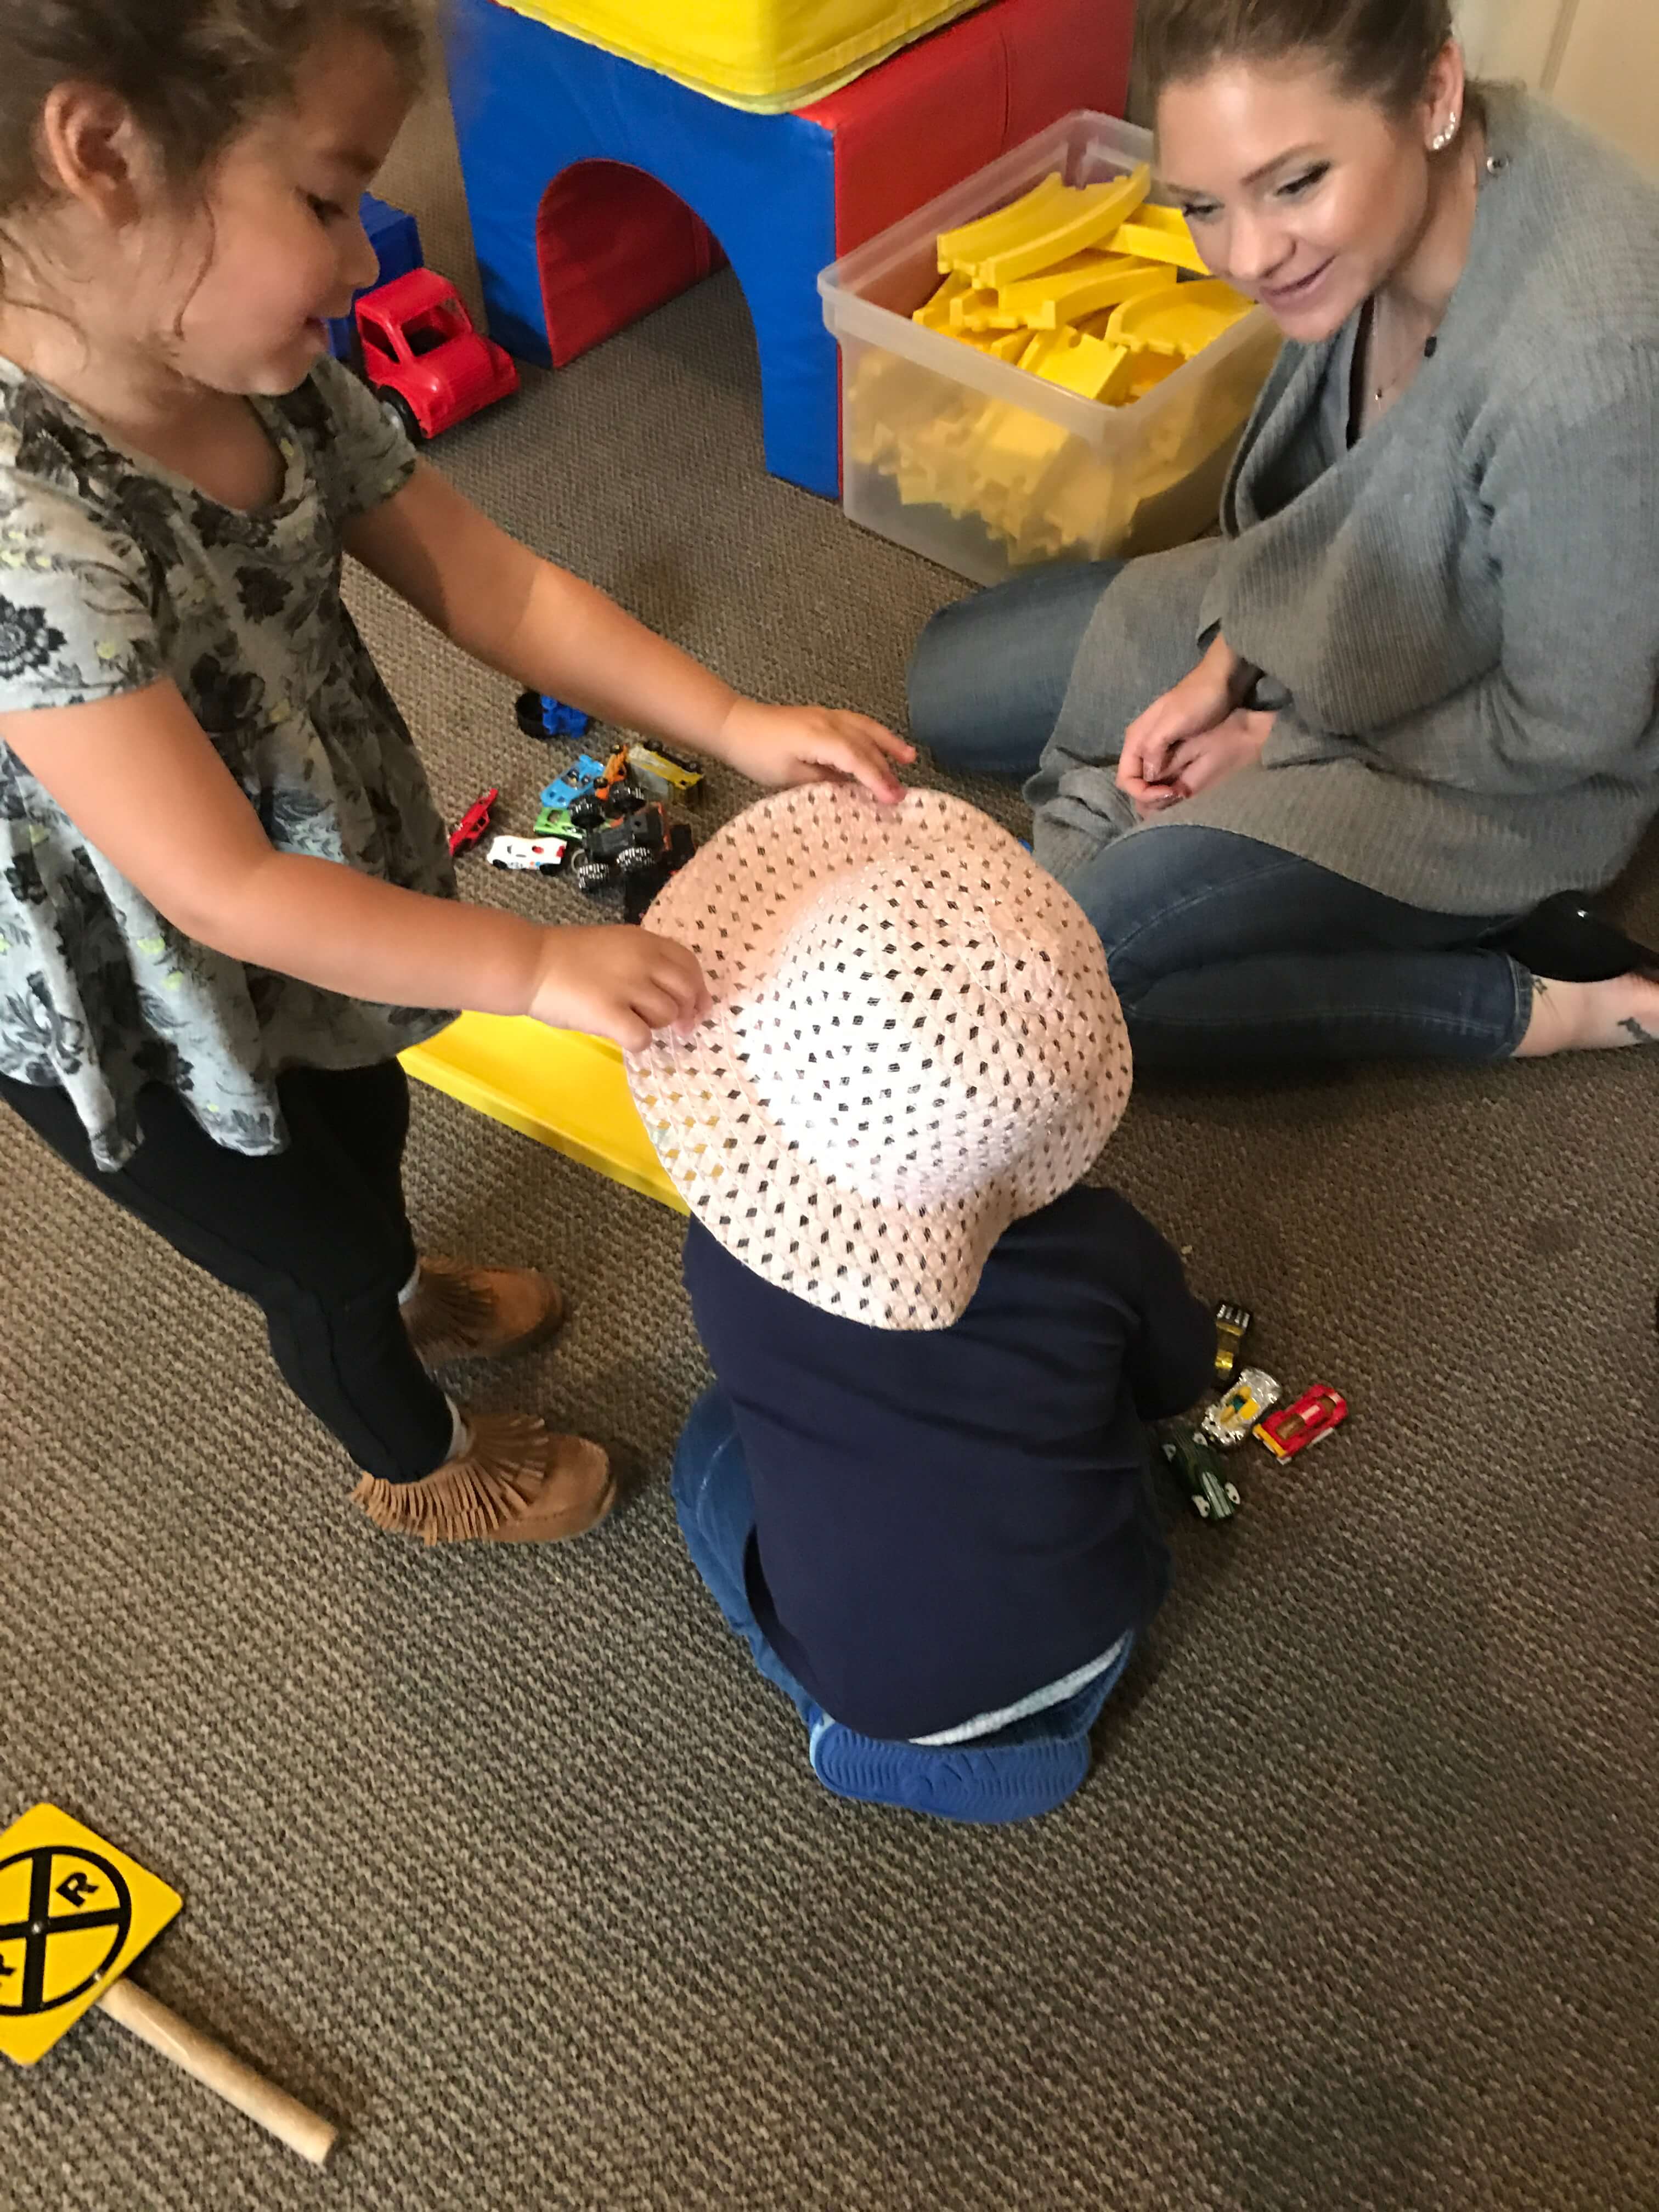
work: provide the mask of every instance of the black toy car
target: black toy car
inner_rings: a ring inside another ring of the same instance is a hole
[[[646,802],[644,794],[630,782],[620,780],[600,790],[578,794],[568,809],[572,826],[581,832],[595,831],[641,808]]]
[[[1233,1516],[1241,1504],[1239,1490],[1228,1477],[1218,1451],[1199,1431],[1183,1431],[1161,1443],[1162,1454],[1181,1480],[1200,1518],[1219,1522]]]
[[[623,881],[654,873],[661,878],[684,866],[694,850],[690,830],[683,823],[670,823],[660,803],[641,802],[621,819],[586,831],[569,866],[576,888],[589,895]]]

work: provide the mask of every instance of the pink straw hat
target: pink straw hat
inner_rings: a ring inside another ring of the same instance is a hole
[[[950,1326],[969,1304],[989,1250],[1010,1223],[1060,1196],[1087,1170],[1122,1115],[1131,1087],[1130,1045],[1098,938],[1073,900],[995,822],[960,799],[921,789],[885,807],[854,787],[817,783],[770,795],[720,830],[653,903],[647,925],[696,955],[713,991],[714,1010],[689,1040],[665,1036],[627,1061],[635,1100],[666,1172],[698,1218],[734,1256],[769,1281],[824,1310],[874,1327],[921,1331]]]

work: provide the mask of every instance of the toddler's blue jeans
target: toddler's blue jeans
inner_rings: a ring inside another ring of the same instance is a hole
[[[855,1800],[892,1805],[965,1822],[999,1823],[1031,1818],[1061,1804],[1085,1780],[1090,1763],[1089,1731],[1129,1661],[1137,1638],[1130,1633],[1110,1665],[1069,1698],[986,1736],[945,1747],[865,1736],[827,1715],[769,1645],[750,1607],[744,1577],[744,1554],[755,1523],[752,1492],[729,1401],[716,1385],[696,1401],[682,1435],[674,1462],[672,1492],[690,1556],[732,1630],[746,1642],[757,1669],[792,1699],[806,1729],[810,1760],[820,1780],[836,1794]]]

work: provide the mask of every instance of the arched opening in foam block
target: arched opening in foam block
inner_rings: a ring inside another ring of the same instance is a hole
[[[726,257],[708,226],[669,187],[641,168],[610,159],[587,159],[571,164],[553,179],[543,193],[537,216],[536,248],[549,349],[554,367],[562,366],[724,265]]]

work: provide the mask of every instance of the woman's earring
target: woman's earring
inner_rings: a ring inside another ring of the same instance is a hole
[[[1437,152],[1445,150],[1452,143],[1456,137],[1461,118],[1459,113],[1454,110],[1443,128],[1431,142],[1431,149]]]

